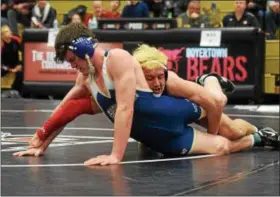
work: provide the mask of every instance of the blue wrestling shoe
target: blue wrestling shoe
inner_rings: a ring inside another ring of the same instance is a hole
[[[275,148],[275,149],[280,150],[280,137],[279,133],[272,129],[273,128],[267,127],[266,127],[259,129],[257,132],[261,138],[261,142],[260,142],[259,146],[269,146]]]
[[[202,86],[204,86],[204,83],[206,78],[211,76],[216,77],[219,82],[220,85],[224,93],[233,93],[235,89],[235,86],[233,82],[226,78],[218,75],[219,74],[213,73],[209,73],[211,74],[205,74],[196,78],[195,81],[198,84]]]

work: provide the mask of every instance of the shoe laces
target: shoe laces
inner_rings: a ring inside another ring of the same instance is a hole
[[[257,132],[262,136],[273,137],[274,139],[276,136],[279,141],[280,139],[280,137],[278,133],[273,129],[269,127],[266,127],[261,129]]]

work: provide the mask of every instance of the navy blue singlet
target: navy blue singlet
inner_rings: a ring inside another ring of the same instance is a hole
[[[185,99],[166,96],[165,95],[158,97],[154,96],[151,90],[136,90],[136,96],[134,106],[134,111],[132,127],[130,136],[136,140],[141,142],[158,152],[165,154],[178,155],[187,154],[191,148],[193,143],[194,133],[193,129],[187,125],[199,119],[201,114],[200,107],[196,104]],[[90,82],[91,92],[96,102],[110,120],[114,123],[115,114],[117,106],[116,101],[114,84],[107,72],[107,67],[106,62],[109,54],[107,51],[104,56],[104,61],[102,69],[104,82],[107,92],[103,93],[100,91],[94,80]]]

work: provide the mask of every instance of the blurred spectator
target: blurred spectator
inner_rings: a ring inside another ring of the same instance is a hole
[[[10,26],[10,25],[7,19],[3,17],[1,17],[1,27],[5,25]]]
[[[21,43],[20,39],[16,36],[13,36],[11,31],[9,27],[7,26],[2,26],[1,29],[1,36],[2,40],[1,45],[1,81],[5,84],[5,80],[9,80],[11,77],[15,77],[15,79],[12,84],[12,89],[16,90],[20,92],[21,92],[22,83],[23,75],[23,71],[22,73],[23,68],[21,60]]]
[[[248,12],[246,12],[246,0],[235,0],[234,7],[234,12],[224,16],[223,21],[223,26],[226,27],[260,27],[260,25],[256,17],[252,14]]]
[[[176,17],[185,12],[189,3],[192,0],[164,0],[164,9],[163,14],[164,16],[168,16],[170,17],[170,12],[172,16],[172,17]]]
[[[51,5],[46,0],[42,1],[39,0],[35,6],[34,7],[32,13],[32,26],[36,28],[52,28],[53,26],[53,24],[56,19],[56,14],[57,14],[55,9],[51,7]]]
[[[260,24],[261,28],[263,28],[266,8],[267,0],[248,0],[247,7],[247,11],[250,12],[256,16]]]
[[[82,23],[82,20],[80,15],[76,13],[74,13],[71,17],[71,23]]]
[[[148,5],[149,11],[153,13],[153,17],[167,17],[171,18],[176,17],[182,13],[185,12],[189,0],[143,0],[143,2],[144,2]]]
[[[2,0],[1,3],[1,27],[5,25],[6,25],[10,26],[7,18],[7,14],[10,4],[10,0]]]
[[[164,6],[164,0],[143,0],[143,2],[147,4],[149,11],[150,12],[152,13],[153,17],[161,17],[162,15],[163,10]]]
[[[149,11],[148,7],[145,3],[138,0],[131,0],[133,1],[128,1],[128,5],[125,6],[122,12],[121,17],[128,18],[136,18],[149,17]]]
[[[66,25],[70,23],[71,23],[71,21],[72,15],[77,14],[80,16],[82,21],[84,21],[86,13],[87,13],[87,7],[83,5],[78,5],[77,7],[73,8],[66,14],[64,14],[63,19],[62,25]]]
[[[211,27],[209,20],[207,16],[200,13],[200,1],[196,0],[191,0],[188,5],[186,12],[181,14],[177,17],[177,22],[178,28],[198,28]]]
[[[110,4],[111,8],[112,16],[114,18],[120,18],[121,15],[119,11],[120,5],[120,0],[111,0]]]
[[[11,0],[2,0],[1,3],[1,18],[4,17],[2,18],[7,18],[7,14],[9,7],[10,9]]]
[[[29,28],[31,25],[32,10],[35,4],[35,0],[11,0],[10,7],[11,9],[8,10],[7,15],[8,20],[13,34],[15,35],[19,35],[18,27],[18,23],[22,24],[25,28]]]
[[[211,27],[216,28],[218,28],[222,26],[221,19],[221,12],[220,7],[219,9],[214,1],[212,4],[211,2],[211,7],[209,8],[207,7],[203,7],[202,9],[203,13],[207,16],[210,22]]]
[[[88,27],[88,24],[89,20],[93,18],[95,16],[97,20],[101,18],[116,18],[111,11],[107,10],[106,11],[103,7],[102,1],[98,1],[94,0],[92,4],[93,12],[93,14],[89,13],[85,16],[84,25],[85,23]]]
[[[268,34],[268,39],[279,39],[280,35],[279,36],[280,22],[280,11],[279,4],[280,4],[279,0],[276,0],[272,1],[268,1],[268,9],[265,16],[266,27],[266,31]]]

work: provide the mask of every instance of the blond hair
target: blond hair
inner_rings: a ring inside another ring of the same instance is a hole
[[[149,46],[145,44],[141,44],[133,53],[133,55],[136,59],[141,65],[142,68],[154,69],[156,68],[163,67],[164,69],[168,69],[166,67],[168,59],[168,58],[165,54],[154,47]]]
[[[8,27],[10,26],[4,25],[1,27],[1,33],[3,33],[9,31],[11,32],[10,28]]]
[[[1,27],[1,38],[2,42],[3,40],[7,41],[7,39],[10,39],[12,34],[12,32],[10,28],[8,27],[10,26],[5,25]]]

